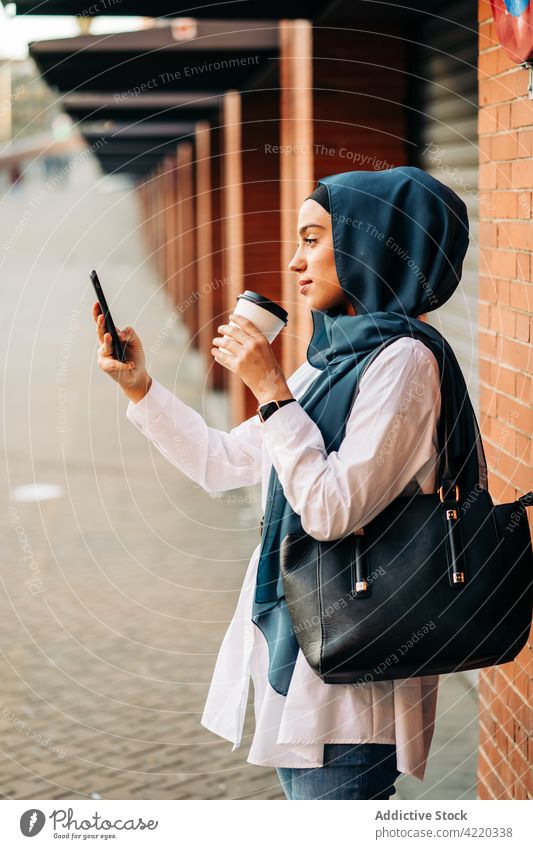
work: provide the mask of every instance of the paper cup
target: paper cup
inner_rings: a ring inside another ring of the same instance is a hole
[[[270,345],[283,328],[287,325],[288,317],[287,311],[275,302],[251,290],[245,290],[238,298],[233,314],[241,315],[250,320],[266,337]],[[230,320],[229,325],[238,326],[237,322]],[[220,349],[231,355],[231,352],[219,346]]]

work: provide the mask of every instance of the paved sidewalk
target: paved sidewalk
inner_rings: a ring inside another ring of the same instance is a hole
[[[136,206],[126,192],[99,192],[89,162],[69,185],[57,187],[37,208],[30,205],[38,188],[29,186],[0,204],[0,227],[5,241],[27,217],[13,248],[0,254],[3,278],[1,360],[4,364],[5,442],[2,448],[5,476],[0,516],[4,555],[0,563],[0,792],[7,798],[269,799],[284,798],[275,771],[245,763],[253,724],[250,703],[242,747],[231,753],[231,744],[207,731],[199,723],[216,655],[234,609],[249,556],[257,540],[259,487],[210,497],[171,466],[125,417],[126,401],[111,381],[97,370],[88,270],[98,268],[118,325],[134,324],[149,351],[151,373],[211,421],[223,410],[223,402],[204,390],[201,366],[176,324],[169,321],[170,311],[139,237]],[[428,778],[424,785],[403,777],[398,786],[402,798],[470,798],[474,795],[476,738],[475,703],[457,678],[443,687],[439,723]],[[38,501],[11,501],[20,486],[35,482],[59,487],[59,497]]]

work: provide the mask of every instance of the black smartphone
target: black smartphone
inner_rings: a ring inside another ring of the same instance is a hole
[[[122,362],[126,361],[126,350],[127,346],[122,344],[119,338],[110,312],[106,301],[96,270],[91,270],[90,275],[103,316],[107,332],[109,332],[112,338],[113,357]]]

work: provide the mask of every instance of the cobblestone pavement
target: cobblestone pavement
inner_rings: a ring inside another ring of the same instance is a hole
[[[171,466],[125,417],[126,399],[97,368],[89,269],[98,269],[118,326],[133,324],[146,344],[151,372],[209,419],[221,402],[204,390],[201,364],[187,346],[156,279],[139,233],[136,206],[128,193],[96,185],[92,163],[86,163],[35,206],[39,185],[28,183],[17,196],[0,203],[2,283],[2,345],[4,418],[2,503],[0,513],[3,554],[0,564],[0,790],[3,798],[283,799],[275,771],[245,763],[254,721],[250,702],[241,749],[231,752],[231,744],[204,729],[199,722],[218,649],[235,607],[244,571],[257,537],[259,487],[211,497]],[[456,691],[446,686],[441,741],[431,765],[431,779],[423,785],[403,778],[401,797],[471,798],[475,763],[475,704],[461,690],[459,707],[447,711]],[[45,500],[18,500],[19,487],[35,483],[59,486],[58,496]],[[447,743],[462,728],[462,738]]]

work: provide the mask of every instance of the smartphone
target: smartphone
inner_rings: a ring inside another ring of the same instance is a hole
[[[113,357],[122,362],[126,361],[126,350],[127,346],[122,344],[119,338],[110,312],[96,271],[92,270],[90,275],[103,316],[107,332],[109,332],[112,338]]]

